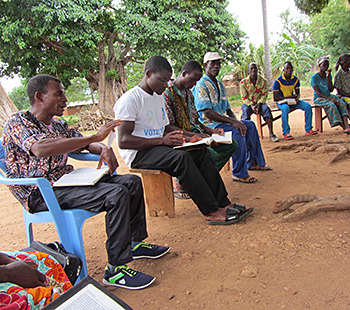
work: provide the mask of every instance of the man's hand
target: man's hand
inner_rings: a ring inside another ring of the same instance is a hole
[[[163,145],[170,146],[179,146],[186,142],[182,131],[173,131],[169,133],[162,138]]]
[[[217,129],[212,129],[212,134],[217,134],[221,136],[223,136],[225,132],[224,131],[222,128],[215,128]]]
[[[243,122],[236,120],[231,118],[231,122],[230,123],[232,126],[233,127],[239,130],[240,130],[241,135],[244,136],[246,135],[246,131],[247,129]]]
[[[115,155],[112,148],[106,147],[108,146],[103,146],[101,151],[99,160],[97,168],[100,169],[104,161],[105,162],[106,162],[109,169],[109,170],[111,177],[116,170],[119,165]]]
[[[24,262],[20,261],[16,261],[1,267],[5,269],[1,271],[4,272],[9,277],[7,282],[15,283],[24,288],[34,288],[40,286],[45,287],[46,276],[30,266],[30,265]]]
[[[122,123],[122,121],[118,119],[119,120],[114,120],[109,122],[102,126],[100,128],[96,134],[95,135],[97,139],[97,141],[103,141],[109,134],[113,129],[114,132],[114,128]]]
[[[261,104],[257,104],[259,103],[251,105],[252,110],[254,114],[259,114],[261,110]]]
[[[193,143],[201,140],[204,138],[199,134],[195,134],[197,135],[192,136],[190,142]]]

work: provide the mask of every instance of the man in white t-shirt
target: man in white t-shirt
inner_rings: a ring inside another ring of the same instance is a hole
[[[172,69],[169,63],[163,56],[153,56],[146,62],[144,76],[140,84],[126,92],[116,103],[114,108],[115,116],[123,121],[118,130],[118,143],[120,154],[129,167],[143,169],[161,169],[172,176],[177,177],[180,183],[189,194],[209,224],[218,225],[226,225],[238,222],[252,212],[253,208],[248,208],[243,205],[231,204],[224,184],[208,149],[204,147],[189,151],[173,149],[174,146],[182,145],[185,141],[182,131],[172,129],[167,116],[164,99],[162,95],[172,74]]]

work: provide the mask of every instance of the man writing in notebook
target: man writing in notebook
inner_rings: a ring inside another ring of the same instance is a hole
[[[198,121],[199,116],[194,104],[194,99],[191,90],[196,83],[203,75],[201,66],[197,61],[191,60],[185,63],[182,67],[180,73],[173,82],[168,81],[168,87],[163,93],[166,105],[166,109],[170,124],[175,130],[182,130],[185,135],[192,137],[196,135],[204,138],[214,134],[224,135],[224,129],[213,129],[205,126]],[[208,148],[214,160],[218,170],[220,171],[231,157],[237,148],[237,142],[233,139],[231,144],[220,144],[214,143]],[[188,194],[184,191],[178,182],[175,177],[173,180],[175,197],[182,199],[189,198]]]
[[[141,258],[157,258],[168,252],[169,248],[150,244],[141,241],[147,238],[145,215],[145,208],[142,185],[140,178],[134,175],[112,175],[119,165],[112,149],[101,143],[122,121],[118,120],[112,121],[102,126],[96,134],[85,136],[68,126],[66,122],[55,117],[63,115],[67,100],[62,83],[57,78],[47,75],[37,75],[30,79],[27,85],[27,93],[31,103],[30,111],[20,111],[11,116],[3,130],[3,145],[5,152],[8,177],[13,178],[43,177],[49,180],[51,184],[65,174],[71,172],[74,168],[67,164],[67,152],[79,152],[85,149],[92,153],[100,154],[99,168],[105,161],[109,167],[110,175],[105,176],[94,186],[83,186],[61,187],[54,188],[55,195],[62,209],[70,209],[79,208],[94,212],[101,212],[106,211],[106,223],[108,263],[105,273],[103,283],[130,289],[140,289],[148,286],[154,281],[154,277],[133,270],[125,265],[134,259]],[[47,210],[46,204],[36,186],[11,186],[10,190],[28,211],[32,213]]]
[[[218,225],[227,225],[236,223],[252,212],[253,208],[247,208],[243,205],[232,204],[228,198],[228,194],[214,161],[207,148],[201,147],[188,151],[172,148],[176,146],[182,145],[185,140],[182,131],[178,130],[173,131],[169,125],[169,121],[165,109],[164,99],[162,95],[172,74],[172,69],[169,63],[163,56],[151,56],[145,65],[143,78],[139,85],[126,92],[116,103],[114,109],[116,118],[124,120],[118,129],[118,144],[120,154],[128,166],[132,168],[149,169],[157,169],[162,170],[172,176],[178,178],[179,182],[192,199],[209,224]]]

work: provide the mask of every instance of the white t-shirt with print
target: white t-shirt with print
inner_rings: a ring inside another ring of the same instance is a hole
[[[165,102],[163,96],[155,93],[151,95],[146,92],[137,85],[122,95],[117,101],[114,107],[115,118],[125,121],[134,121],[135,125],[132,134],[134,136],[145,138],[156,138],[163,137],[164,129],[169,123],[169,122],[165,108]],[[137,150],[131,149],[119,149],[119,153],[129,168],[137,153]]]

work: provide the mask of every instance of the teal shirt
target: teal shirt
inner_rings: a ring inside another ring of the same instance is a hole
[[[315,73],[311,78],[311,86],[318,86],[322,94],[327,95],[325,96],[330,96],[331,93],[330,92],[328,86],[328,82],[327,77],[323,78],[322,78],[317,74],[319,73]],[[315,91],[314,92],[314,99],[318,98]],[[332,82],[332,75],[330,75],[330,78]]]
[[[197,83],[195,87],[192,91],[193,92],[195,105],[199,115],[199,119],[202,124],[213,129],[222,124],[209,119],[204,115],[203,110],[208,109],[212,109],[218,113],[222,115],[227,115],[226,112],[230,107],[226,92],[225,87],[220,81],[216,81],[218,82],[219,90],[216,86],[212,80],[205,74]]]

